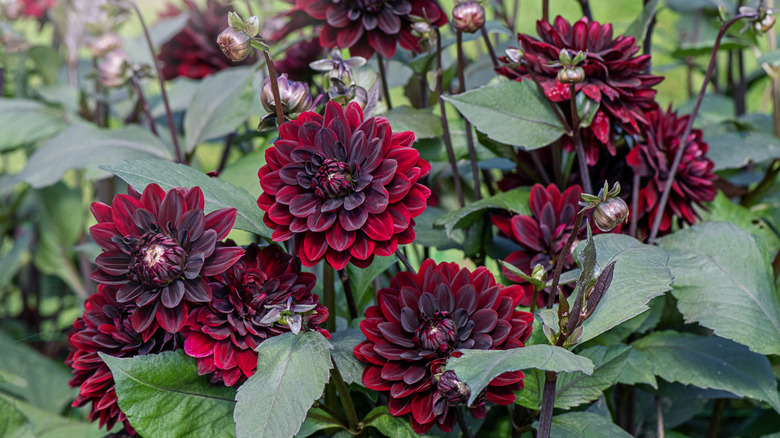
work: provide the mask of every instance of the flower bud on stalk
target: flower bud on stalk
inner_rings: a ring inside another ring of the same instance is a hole
[[[223,31],[221,32],[217,39],[217,43],[224,54],[233,62],[239,62],[247,58],[251,52],[251,38],[245,31],[237,30],[233,27],[228,27]]]
[[[91,41],[91,42],[88,46],[91,53],[96,57],[101,57],[106,56],[109,52],[122,49],[123,45],[122,39],[114,33],[105,33]]]
[[[457,406],[466,403],[471,393],[469,386],[465,383],[460,381],[452,370],[448,370],[437,376],[437,388],[438,392],[447,403],[451,406]]]
[[[599,230],[606,232],[610,231],[614,228],[627,220],[629,213],[628,207],[625,201],[620,198],[614,197],[602,202],[600,202],[593,212],[593,221]]]
[[[582,82],[585,78],[585,73],[583,67],[564,67],[559,70],[557,74],[557,78],[558,82],[568,84],[574,84]]]
[[[284,115],[294,120],[299,114],[308,110],[312,107],[313,101],[308,84],[301,82],[288,80],[287,74],[282,74],[277,81]],[[270,77],[266,77],[264,81],[262,89],[261,102],[264,109],[270,113],[275,113],[275,104],[270,79]]]
[[[117,87],[121,86],[129,79],[131,71],[130,64],[131,61],[128,54],[122,50],[113,50],[108,52],[98,66],[98,79],[100,83],[106,87]]]
[[[454,6],[452,18],[452,25],[457,30],[466,33],[475,33],[485,25],[485,9],[476,1],[467,1]]]

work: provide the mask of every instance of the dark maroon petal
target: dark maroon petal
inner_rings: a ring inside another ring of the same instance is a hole
[[[174,225],[175,226],[183,212],[185,202],[181,193],[176,190],[169,190],[166,194],[163,200],[158,213],[158,225],[163,229],[169,229],[169,224]]]
[[[338,217],[338,212],[334,211],[322,212],[324,211],[315,212],[307,216],[306,223],[310,230],[316,232],[322,232],[330,229]],[[335,229],[340,227],[334,227]]]
[[[131,317],[132,328],[137,332],[142,332],[151,326],[155,319],[158,307],[158,303],[156,301],[153,305],[141,307],[134,311]]]
[[[133,282],[128,282],[122,286],[116,294],[116,298],[119,303],[125,303],[130,302],[134,300],[144,292],[144,288],[141,284]]]
[[[365,208],[358,208],[350,211],[341,209],[339,212],[339,222],[344,229],[348,231],[354,231],[363,227],[367,220],[369,215]]]
[[[210,338],[198,332],[193,332],[185,338],[184,347],[185,353],[191,357],[200,358],[213,354],[214,341]]]
[[[310,233],[305,235],[303,242],[303,250],[308,258],[313,261],[321,259],[325,254],[328,248],[328,245],[324,233]]]
[[[167,286],[162,288],[160,294],[161,302],[165,308],[174,308],[180,304],[183,297],[185,289],[184,285],[182,281],[175,281]]]
[[[369,215],[362,229],[366,234],[370,238],[377,241],[384,241],[391,238],[394,230],[393,219],[389,212],[384,211],[376,215]]]
[[[133,220],[135,224],[139,231],[146,232],[154,231],[154,225],[156,219],[152,213],[144,208],[139,208],[134,211],[133,216]]]
[[[385,6],[378,16],[378,25],[381,30],[387,34],[393,35],[399,33],[401,26],[401,21],[399,17],[392,12],[390,8],[386,7]]]
[[[352,246],[356,239],[358,232],[354,231],[346,231],[340,226],[334,226],[326,235],[327,242],[335,251],[344,251],[348,249]],[[367,257],[359,257],[363,259]]]
[[[184,273],[184,277],[187,279],[192,279],[197,277],[200,273],[205,263],[205,259],[203,253],[195,253],[188,257],[187,260]]]
[[[289,213],[298,217],[306,217],[314,213],[319,205],[321,204],[321,200],[313,193],[304,193],[295,197],[289,205]]]
[[[214,253],[206,260],[204,267],[202,271],[202,275],[207,276],[215,275],[221,273],[233,265],[244,254],[244,250],[239,247],[220,247],[215,249]]]
[[[377,214],[387,209],[389,202],[389,195],[386,189],[380,185],[378,184],[372,186],[366,193],[366,197],[363,203],[369,214]]]
[[[379,330],[386,339],[396,345],[403,347],[414,347],[414,343],[412,342],[411,338],[406,335],[401,331],[399,326],[394,323],[388,322],[383,322],[378,325]]]
[[[207,229],[197,241],[193,242],[191,247],[189,249],[189,254],[202,254],[207,258],[213,254],[215,249],[216,241],[216,231],[212,229]]]
[[[101,269],[109,275],[117,276],[127,274],[129,271],[129,266],[131,262],[131,257],[121,251],[109,251],[101,253],[96,259],[95,262],[98,266]]]
[[[213,298],[207,280],[203,277],[190,280],[184,280],[180,281],[184,284],[184,297],[187,301],[195,303],[203,303],[208,302]]]
[[[90,206],[90,210],[98,223],[103,222],[112,222],[112,210],[110,206],[104,203],[95,201]]]
[[[133,236],[138,235],[138,231],[133,220],[133,213],[140,203],[139,201],[129,196],[120,194],[115,197],[112,204],[112,217],[114,225],[121,235],[126,236]]]
[[[206,228],[215,230],[217,233],[216,240],[220,241],[226,238],[233,226],[237,215],[237,210],[234,208],[223,208],[225,209],[220,209],[208,214],[205,218],[206,224]]]
[[[170,333],[177,333],[183,329],[186,322],[187,308],[186,304],[182,304],[182,306],[177,308],[167,308],[163,306],[158,306],[156,314],[157,321],[164,330]]]

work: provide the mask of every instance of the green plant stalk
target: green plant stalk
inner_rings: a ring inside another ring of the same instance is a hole
[[[474,187],[474,194],[475,200],[481,200],[481,186],[475,146],[470,122],[464,117],[467,144]],[[465,63],[462,45],[462,31],[456,31],[457,59],[459,86],[459,94],[464,93],[466,89],[465,78]],[[484,25],[482,29],[484,30]]]
[[[407,258],[400,249],[401,248],[397,248],[395,253],[399,260],[403,263],[407,270],[408,271],[416,275],[416,271]]]
[[[585,213],[588,209],[581,209],[578,213],[576,217],[573,229],[563,248],[555,260],[555,268],[552,281],[551,291],[547,303],[547,308],[551,309],[555,298],[558,293],[558,286],[563,267],[563,262],[568,254],[581,226]],[[562,295],[561,293],[561,299],[565,299]]]
[[[570,84],[570,105],[571,111],[573,140],[576,146],[577,158],[583,189],[586,193],[591,193],[593,192],[583,144],[581,136],[581,130],[579,124],[579,118],[577,110],[576,97],[576,85],[573,83]]]
[[[436,52],[436,85],[441,116],[441,122],[443,130],[443,137],[451,168],[453,175],[455,190],[458,198],[459,204],[461,208],[465,207],[465,201],[452,143],[446,113],[446,105],[442,98],[443,92],[443,82],[442,75],[443,75],[441,54],[442,50],[441,43],[441,37],[437,28],[431,30],[436,32],[437,51]]]
[[[355,301],[347,270],[342,268],[339,272],[340,279],[342,283],[346,298],[348,309],[350,315],[350,319],[356,319],[358,316],[358,312]]]
[[[656,412],[656,438],[665,438],[665,433],[663,415],[662,405],[660,396],[656,395],[654,397]]]
[[[383,61],[383,59],[377,51],[376,55],[377,63],[380,75],[384,99],[388,110],[392,110],[392,106],[389,93],[389,90],[385,68]]]
[[[129,0],[128,3],[132,6],[135,11],[143,30],[145,39],[150,53],[161,90],[161,96],[164,106],[174,148],[176,162],[181,164],[185,163],[179,143],[174,121],[168,98],[164,79],[161,72],[154,49],[150,34],[139,8],[134,0]]]
[[[716,64],[718,50],[727,30],[735,23],[744,18],[748,18],[753,17],[753,14],[739,14],[731,19],[723,25],[721,27],[715,41],[707,70],[693,109],[690,115],[684,131],[679,140],[680,146],[676,153],[671,167],[658,205],[649,237],[649,241],[654,241],[657,236],[664,211],[668,201],[673,183],[684,152],[687,147],[689,137],[693,128],[693,124],[700,108],[705,93]]]
[[[352,399],[347,386],[338,368],[336,363],[332,361],[333,367],[331,374],[331,380],[335,385],[340,397],[342,405],[344,409],[348,426],[351,433],[359,433],[359,426],[360,422],[355,409],[353,400]]]
[[[468,438],[475,438],[472,432],[466,423],[464,414],[463,410],[463,406],[456,406],[452,408],[455,409],[456,413],[457,422],[464,436]]]
[[[549,0],[542,0],[542,20],[546,22],[549,22]]]
[[[480,30],[491,60],[494,68],[500,66],[497,58],[492,44],[490,41],[488,33],[484,25]],[[517,4],[518,0],[515,0],[515,15],[517,11]]]
[[[152,116],[150,108],[146,99],[145,98],[140,82],[135,74],[130,79],[131,84],[138,94],[139,102],[144,113],[149,123],[149,129],[154,135],[158,137],[160,136],[156,128],[154,121],[154,117]]]
[[[266,61],[266,65],[269,75],[269,79],[271,86],[277,118],[276,123],[278,128],[285,120],[278,84],[278,80],[270,53],[268,49],[262,51]]]
[[[641,180],[641,176],[636,172],[633,177],[632,193],[631,202],[631,213],[629,233],[631,237],[637,237],[639,212],[638,211],[638,202]]]

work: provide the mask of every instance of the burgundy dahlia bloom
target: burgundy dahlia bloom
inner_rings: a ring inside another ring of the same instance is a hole
[[[350,104],[344,109],[336,102],[328,102],[323,116],[313,112],[304,112],[297,119],[284,123],[280,128],[279,138],[266,153],[266,165],[260,168],[258,174],[263,191],[257,202],[259,207],[265,211],[264,221],[273,230],[272,239],[278,242],[295,237],[296,252],[305,266],[312,266],[323,259],[336,269],[343,269],[349,261],[360,267],[368,267],[375,255],[386,256],[393,254],[399,245],[414,241],[414,219],[424,211],[430,190],[417,181],[429,173],[430,166],[412,146],[415,137],[412,132],[393,133],[387,120],[381,117],[373,117],[365,120],[358,104]]]
[[[535,265],[541,264],[547,273],[551,276],[557,258],[574,228],[575,217],[580,208],[578,204],[582,193],[581,187],[577,185],[570,187],[562,194],[554,184],[550,184],[546,189],[539,183],[532,187],[529,202],[532,216],[516,215],[510,217],[492,216],[493,223],[507,236],[520,245],[523,249],[511,253],[505,260],[530,276]],[[520,304],[524,306],[530,306],[533,298],[534,287],[521,277],[504,268],[504,273],[510,281],[523,285],[524,291]],[[576,267],[572,254],[567,254],[563,262],[564,271]],[[538,294],[537,305],[541,306],[546,302],[549,290]],[[572,290],[572,286],[563,286],[566,295]]]
[[[191,313],[188,324],[184,346],[185,352],[197,359],[199,375],[210,374],[213,382],[221,381],[230,386],[241,383],[255,373],[258,358],[257,347],[266,339],[295,329],[294,320],[298,320],[299,327],[320,331],[325,337],[330,337],[329,333],[318,326],[328,318],[328,311],[318,300],[318,296],[312,293],[317,278],[312,274],[301,272],[293,257],[283,253],[276,244],[260,249],[255,243],[247,248],[243,257],[225,272],[210,278],[210,283],[213,295],[212,300]]]
[[[194,79],[200,79],[204,77],[233,65],[248,65],[254,62],[256,57],[252,54],[243,61],[238,63],[232,62],[221,53],[219,46],[215,43],[227,24],[228,13],[234,9],[229,4],[220,2],[216,0],[206,0],[206,10],[202,10],[191,0],[182,0],[186,7],[185,12],[173,5],[169,5],[168,11],[161,15],[162,19],[185,13],[189,14],[189,19],[181,31],[162,46],[159,53],[158,58],[162,63],[162,74],[165,80],[169,80],[182,76]]]
[[[155,184],[149,184],[142,194],[131,189],[129,195],[116,195],[111,206],[95,201],[90,208],[98,223],[90,228],[91,237],[104,251],[96,259],[97,268],[90,277],[98,283],[114,285],[118,288],[117,301],[124,304],[134,302],[138,308],[131,317],[133,329],[143,334],[145,341],[152,337],[159,325],[168,333],[176,333],[184,327],[191,304],[209,302],[212,296],[206,276],[216,275],[228,269],[244,253],[243,249],[234,247],[217,247],[216,242],[225,238],[231,229],[236,218],[236,210],[232,208],[221,209],[205,215],[203,194],[200,188],[175,188],[167,192]]]
[[[567,102],[570,98],[570,86],[557,81],[558,67],[550,65],[558,61],[560,50],[566,49],[574,53],[587,51],[587,58],[578,65],[584,69],[586,79],[575,86],[577,92],[581,91],[590,98],[601,103],[590,127],[584,130],[583,142],[585,146],[588,164],[593,165],[597,161],[599,144],[605,145],[611,154],[616,155],[612,134],[616,125],[632,135],[640,134],[642,126],[648,123],[643,113],[658,107],[653,98],[657,92],[650,87],[662,81],[662,77],[643,73],[650,64],[650,55],[635,56],[639,49],[634,38],[621,35],[613,39],[612,24],[601,24],[583,17],[572,25],[559,15],[552,26],[548,21],[537,21],[538,40],[528,35],[519,34],[518,39],[523,51],[526,64],[522,65],[511,64],[497,68],[499,74],[518,80],[531,76],[525,66],[531,67],[549,99],[556,102]],[[561,108],[568,112],[569,104],[565,103]],[[573,150],[573,145],[569,142],[566,149]],[[503,62],[511,62],[505,57]]]
[[[136,434],[118,405],[111,371],[99,356],[98,351],[116,357],[130,357],[139,355],[152,354],[175,349],[177,343],[174,335],[160,330],[151,338],[145,340],[132,326],[131,315],[137,310],[135,305],[118,303],[116,298],[117,290],[112,286],[99,284],[97,293],[90,296],[85,303],[84,315],[74,322],[73,329],[68,335],[70,352],[66,360],[66,365],[72,367],[74,376],[69,382],[70,387],[79,387],[79,394],[73,403],[72,407],[81,407],[92,401],[91,411],[88,417],[91,421],[99,421],[99,426],[110,430],[118,422],[123,422],[127,433]]]
[[[355,357],[368,364],[362,376],[364,384],[370,389],[382,392],[388,396],[390,414],[397,416],[411,413],[411,424],[416,432],[425,433],[436,424],[445,432],[450,431],[457,420],[455,411],[449,408],[465,401],[467,388],[450,372],[443,372],[448,358],[459,356],[462,349],[501,350],[523,347],[531,332],[533,314],[515,310],[524,292],[519,285],[505,287],[496,283],[492,274],[483,266],[472,272],[453,263],[437,264],[429,259],[424,261],[418,274],[403,271],[391,280],[390,287],[380,290],[377,295],[377,305],[369,307],[360,327],[367,339],[354,348]],[[515,399],[514,391],[522,389],[524,375],[519,371],[503,373],[493,380],[478,399],[502,405],[512,404]],[[470,409],[475,416],[484,416],[484,404]]]
[[[412,33],[412,16],[423,18],[432,26],[440,27],[447,23],[447,16],[435,0],[296,0],[296,10],[302,10],[315,19],[324,21],[324,27],[320,35],[320,44],[326,48],[349,48],[352,56],[361,56],[368,59],[377,51],[382,57],[391,58],[395,54],[397,42],[405,49],[418,52],[422,50],[420,44],[421,38]]]
[[[665,113],[659,109],[645,114],[649,124],[646,133],[646,142],[635,146],[626,157],[626,161],[642,178],[638,201],[639,211],[631,213],[638,215],[637,219],[646,223],[648,228],[652,227],[661,194],[664,189],[675,156],[680,146],[680,139],[690,116],[686,115],[679,117],[669,108]],[[716,177],[713,173],[714,163],[706,157],[708,146],[702,139],[702,130],[693,129],[687,140],[681,161],[676,173],[668,201],[663,213],[659,230],[666,231],[670,229],[674,215],[689,224],[693,224],[698,218],[694,205],[702,207],[705,202],[713,200],[716,194],[714,183]]]

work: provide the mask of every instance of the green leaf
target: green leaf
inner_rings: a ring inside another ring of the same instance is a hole
[[[659,387],[653,371],[652,366],[648,366],[651,360],[646,353],[633,347],[630,351],[625,367],[618,377],[617,382],[628,385],[646,384],[656,389]]]
[[[570,412],[553,417],[550,434],[550,438],[591,438],[597,436],[601,438],[629,438],[632,436],[626,432],[607,418],[595,413],[587,412]]]
[[[626,364],[630,349],[627,345],[617,345],[608,347],[596,346],[580,351],[579,356],[590,359],[596,368],[590,376],[583,372],[565,373],[559,374],[556,385],[555,407],[567,409],[595,400],[601,395],[604,390],[614,384]],[[524,390],[517,393],[518,399],[516,403],[532,409],[538,409],[541,403],[545,377],[545,373],[537,369],[526,373]]]
[[[472,124],[478,130],[483,132],[490,138],[502,143],[521,147],[527,150],[537,149],[550,144],[562,136],[565,132],[559,120],[545,101],[545,97],[539,94],[532,81],[505,81],[475,89],[459,95],[442,97],[454,105]]]
[[[232,415],[235,404],[234,399],[235,388],[210,384],[210,377],[198,375],[195,359],[186,355],[182,349],[154,355],[145,355],[128,358],[116,358],[100,352],[100,357],[112,371],[119,407],[141,436],[168,437],[235,437]]]
[[[366,339],[360,329],[348,329],[335,331],[331,336],[330,342],[333,347],[331,352],[331,356],[337,367],[342,377],[347,384],[352,383],[363,386],[362,376],[365,365],[354,356],[353,351],[358,344]]]
[[[492,379],[505,372],[534,368],[547,371],[566,372],[580,371],[589,374],[593,373],[593,363],[587,358],[579,356],[560,347],[545,345],[532,345],[521,348],[506,350],[462,350],[463,357],[449,359],[446,369],[454,371],[460,380],[468,384],[471,390],[471,395],[467,403],[471,404]]]
[[[106,432],[99,429],[97,422],[91,423],[75,421],[71,418],[62,417],[54,413],[39,408],[23,401],[0,392],[0,436],[7,438],[68,438],[72,437],[87,438],[99,438],[105,436]]]
[[[437,138],[442,136],[443,132],[440,117],[433,114],[431,110],[427,109],[417,109],[407,106],[399,106],[380,116],[387,118],[392,128],[393,132],[410,131],[414,132],[416,140],[427,138]]]
[[[138,126],[129,126],[115,130],[99,129],[90,124],[79,123],[72,125],[50,140],[31,156],[25,168],[15,179],[27,182],[37,188],[53,184],[60,180],[67,171],[73,169],[88,169],[88,176],[97,177],[105,177],[105,173],[98,170],[98,166],[109,165],[125,160],[154,157],[168,159],[172,156],[164,144],[147,130]]]
[[[446,232],[433,224],[447,213],[438,207],[428,206],[421,215],[414,218],[415,222],[415,244],[437,248],[441,250],[461,247],[461,243],[466,239],[462,230],[454,230],[449,238]]]
[[[207,140],[223,136],[235,131],[250,115],[251,105],[254,95],[253,83],[254,67],[249,66],[226,69],[204,79],[196,92],[184,117],[184,129],[186,136],[186,152],[190,152],[199,144]]]
[[[707,222],[729,222],[736,225],[743,230],[760,237],[770,250],[773,251],[780,247],[780,240],[775,232],[771,229],[771,225],[760,214],[731,201],[726,195],[719,191],[715,198],[708,206],[708,210],[701,212],[702,221]],[[780,225],[780,222],[775,222],[775,226]],[[779,216],[776,221],[780,220]]]
[[[649,27],[656,14],[659,2],[659,0],[651,0],[646,2],[642,12],[640,14],[631,24],[624,34],[627,36],[634,37],[636,44],[640,47],[642,46]]]
[[[332,364],[329,350],[333,348],[319,332],[311,331],[297,335],[287,333],[265,340],[258,349],[259,359],[256,373],[240,387],[236,396],[235,422],[238,437],[259,437],[282,438],[294,436],[300,428],[312,403],[322,395]]]
[[[364,425],[376,428],[379,432],[388,437],[399,438],[408,438],[429,437],[429,434],[420,435],[415,432],[411,426],[410,422],[403,417],[397,417],[390,415],[389,410],[386,406],[378,406],[371,411],[364,419]]]
[[[89,293],[83,282],[81,274],[76,267],[72,257],[75,244],[82,235],[86,218],[81,196],[81,190],[71,188],[62,182],[42,189],[36,192],[40,216],[37,235],[39,239],[34,256],[34,264],[41,272],[59,277],[81,296],[86,297]]]
[[[369,267],[362,269],[357,267],[352,264],[348,264],[346,269],[348,273],[350,282],[358,310],[364,309],[373,298],[373,282],[375,278],[383,273],[392,265],[396,262],[396,256],[392,255],[387,257],[377,256]]]
[[[780,66],[780,49],[776,49],[774,50],[768,51],[761,54],[761,56],[756,60],[757,64],[761,64],[765,63],[769,64],[773,66]]]
[[[737,395],[767,402],[780,413],[780,401],[778,397],[777,384],[767,357],[750,351],[743,345],[715,336],[701,336],[670,331],[656,332],[634,342],[631,346],[645,353],[648,359],[645,363],[653,368],[656,375],[668,381],[727,391]]]
[[[26,53],[34,63],[38,74],[46,85],[56,84],[61,66],[63,62],[63,56],[54,48],[50,46],[37,45],[30,48]]]
[[[665,252],[657,247],[646,245],[628,236],[612,234],[601,234],[594,237],[598,266],[606,267],[614,258],[616,262],[611,285],[599,303],[595,311],[583,324],[584,332],[580,342],[584,342],[593,338],[649,309],[647,303],[653,298],[662,294],[671,289],[672,277],[667,266],[668,258]],[[569,300],[573,304],[573,297]]]
[[[13,127],[13,129],[5,129],[0,139],[0,152],[34,144],[51,137],[67,127],[62,112],[35,101],[23,99],[0,99],[0,126]]]
[[[271,231],[264,224],[262,219],[263,213],[257,206],[255,198],[243,189],[216,178],[210,178],[205,174],[187,166],[164,160],[148,159],[128,161],[109,166],[101,167],[105,170],[115,174],[140,191],[151,183],[156,183],[166,190],[176,187],[200,187],[203,191],[205,199],[205,211],[210,212],[218,209],[232,207],[238,210],[234,228],[251,232],[270,239]]]
[[[342,423],[323,410],[315,407],[313,407],[308,411],[307,416],[297,434],[297,436],[303,437],[307,437],[320,430],[331,428],[343,428]]]
[[[0,393],[5,392],[21,398],[41,409],[52,412],[60,412],[76,396],[76,390],[69,387],[68,382],[71,377],[70,371],[60,364],[34,350],[23,343],[14,341],[0,333],[0,374],[3,375],[3,380],[0,384]]]
[[[709,146],[708,156],[715,165],[714,170],[734,169],[742,167],[751,162],[763,162],[780,156],[780,141],[772,135],[759,132],[751,132],[743,134],[731,132],[730,133],[718,134],[706,137],[706,141]]]
[[[258,169],[265,164],[265,154],[266,148],[254,151],[240,157],[229,165],[220,173],[219,178],[236,186],[243,188],[256,199],[262,192],[262,188],[259,182],[258,175]]]
[[[531,214],[528,204],[530,193],[530,189],[526,187],[520,187],[471,203],[464,208],[452,211],[435,221],[434,225],[440,227],[444,227],[449,237],[455,228],[465,228],[486,215],[484,210],[493,209],[505,209],[518,214],[527,215]]]
[[[767,253],[754,237],[732,224],[719,222],[696,225],[659,239],[659,245],[669,253],[671,271],[675,278],[673,294],[678,301],[678,308],[688,322],[696,322],[712,330],[719,336],[736,341],[761,354],[780,354],[780,310]]]
[[[0,290],[7,290],[6,287],[21,266],[22,262],[22,256],[29,248],[34,235],[32,227],[28,224],[20,224],[18,233],[14,236],[13,245],[9,251],[0,257]]]

